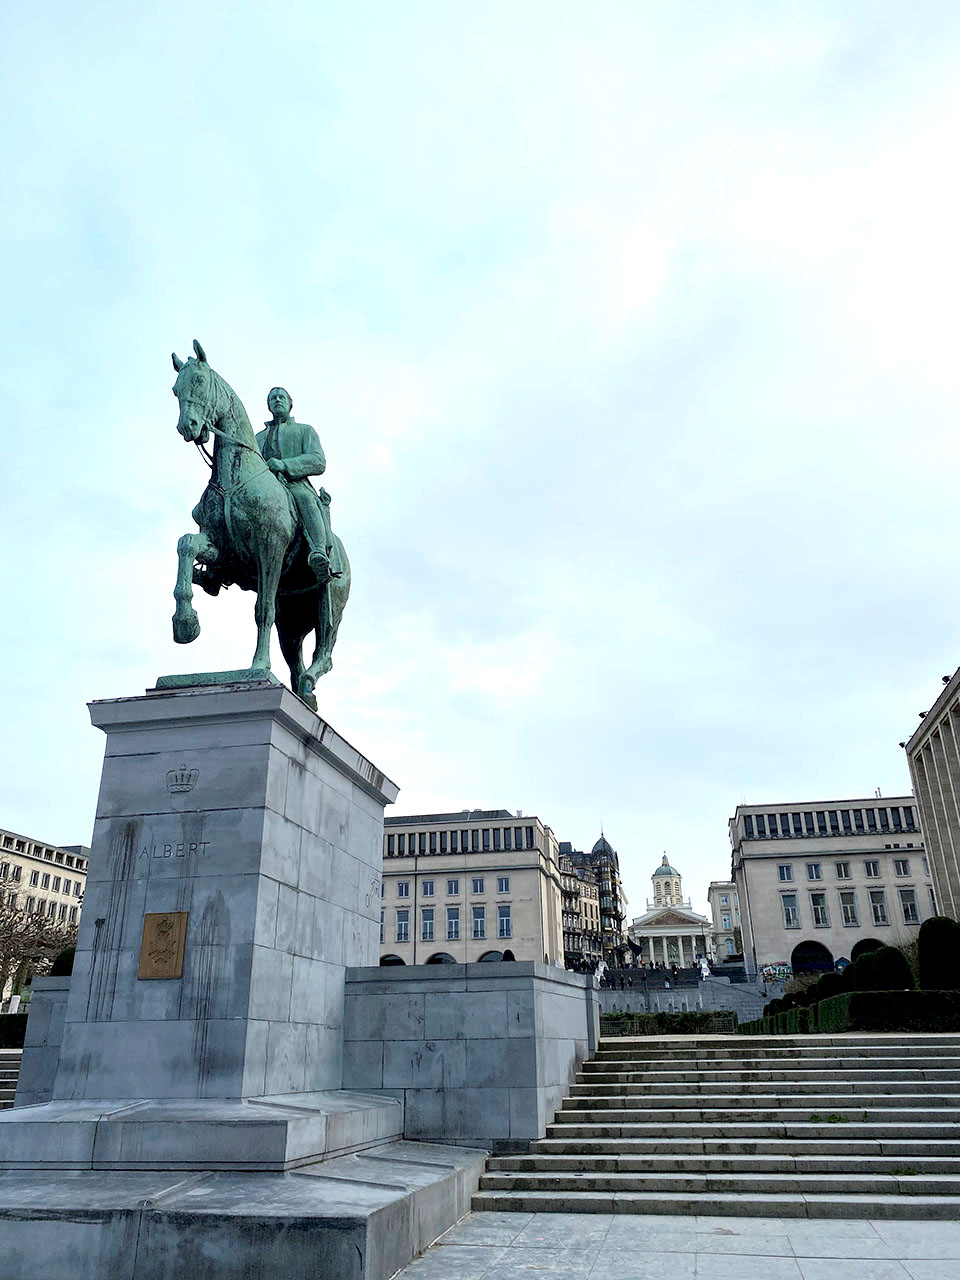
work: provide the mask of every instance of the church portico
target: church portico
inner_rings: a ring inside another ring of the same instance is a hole
[[[705,917],[693,911],[689,900],[682,897],[682,877],[669,863],[665,854],[660,865],[652,876],[653,898],[647,900],[647,911],[628,927],[628,937],[640,950],[639,959],[646,966],[690,968],[695,966],[699,957],[707,957],[710,923]]]

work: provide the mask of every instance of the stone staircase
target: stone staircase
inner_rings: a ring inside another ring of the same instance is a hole
[[[21,1056],[21,1050],[0,1050],[0,1110],[12,1108],[15,1094],[20,1066]]]
[[[851,1035],[779,1037],[714,1036],[601,1039],[596,1057],[586,1062],[544,1138],[531,1144],[531,1154],[492,1157],[473,1200],[473,1210],[875,1218],[960,1218],[960,1034]]]

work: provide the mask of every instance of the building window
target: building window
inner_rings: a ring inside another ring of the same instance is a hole
[[[526,849],[534,849],[534,829],[531,825],[525,828],[525,833]]]
[[[430,907],[426,907],[421,909],[421,941],[434,941],[434,908]]]
[[[36,887],[39,882],[39,872],[35,870],[31,872],[30,877],[29,883],[31,887]]]
[[[381,909],[380,916],[380,943],[384,943],[384,933],[385,911]],[[75,911],[76,907],[71,910]]]
[[[808,863],[806,866],[806,871],[808,880],[821,880],[822,876],[821,863]]]
[[[511,828],[504,828],[503,831],[504,849],[508,851],[512,850],[512,836],[513,832]]]
[[[409,908],[396,909],[396,942],[405,942],[409,941]]]
[[[434,897],[434,880],[430,879],[421,881],[420,892],[423,897]]]
[[[63,891],[65,894],[69,894],[71,890],[71,881],[69,878],[65,878],[63,882]]]
[[[886,808],[881,808],[879,811],[879,820],[880,830],[883,832],[889,832],[890,828],[888,812]]]
[[[855,827],[858,834],[864,833],[864,822],[863,811],[860,809],[855,809],[853,813]]]
[[[437,832],[429,832],[429,851],[431,855],[436,855],[438,847],[437,840]]]
[[[885,892],[883,889],[875,889],[869,891],[869,896],[871,908],[872,918],[874,925],[888,925],[889,921],[887,911]]]
[[[44,873],[41,878],[41,888],[48,889],[50,884],[50,876],[48,873]]]
[[[498,936],[501,938],[508,938],[512,936],[511,915],[511,907],[507,904],[500,904],[498,907]]]
[[[510,893],[510,876],[499,876],[497,882],[497,893]]]
[[[501,829],[497,828],[493,830],[493,845],[494,851],[501,851]]]
[[[443,854],[447,853],[448,849],[448,835],[447,831],[441,831],[439,834],[439,845],[440,853]]]
[[[481,906],[476,906],[472,908],[473,922],[473,936],[476,940],[485,938],[485,907]]]
[[[514,844],[515,850],[519,851],[523,848],[522,835],[522,828],[518,827],[513,829],[514,833]]]
[[[891,807],[891,812],[893,831],[898,833],[902,831],[901,813],[899,807],[893,806],[895,807]]]
[[[10,866],[9,862],[2,862],[0,865],[0,879],[7,879],[9,875]]]
[[[397,894],[398,898],[409,898],[410,894],[410,881],[398,881],[397,886]]]
[[[850,863],[847,861],[839,861],[835,863],[836,878],[841,879],[851,879]]]
[[[468,852],[469,846],[469,840],[470,832],[467,830],[461,830],[460,835],[460,851],[464,854]]]
[[[53,918],[57,909],[57,903],[51,899],[47,904],[47,915],[49,918]]]
[[[852,834],[851,815],[849,810],[840,811],[840,815],[844,834]]]
[[[484,877],[474,877],[472,881],[472,893],[476,895],[482,895],[484,892]]]
[[[78,908],[75,906],[71,906],[69,913],[69,919],[70,923],[74,924],[77,922],[78,914]],[[382,936],[381,939],[382,942]]]
[[[490,841],[490,829],[482,829],[482,845],[483,851],[490,851],[491,846]]]
[[[799,928],[800,924],[797,901],[797,896],[794,894],[783,894],[781,897],[784,927],[789,928]]]
[[[448,907],[446,910],[447,926],[447,940],[452,941],[459,940],[460,936],[460,911],[459,907]]]
[[[721,895],[720,900],[721,906],[729,906],[729,895]]]
[[[907,831],[914,831],[917,829],[915,823],[914,810],[912,806],[905,806],[903,811],[904,815],[904,824]]]
[[[877,821],[876,812],[873,808],[866,811],[867,828],[868,832],[876,833],[877,829]]]
[[[840,891],[839,895],[844,926],[857,926],[859,923],[855,891]]]
[[[918,907],[915,890],[911,888],[902,888],[898,890],[904,923],[909,924],[915,924],[919,923]]]
[[[790,816],[792,817],[793,832],[795,836],[802,836],[803,834],[802,818],[800,813],[794,813]]]
[[[923,874],[928,877],[930,876],[930,869],[928,860],[925,855],[922,860],[923,870]]]
[[[470,832],[471,851],[478,853],[479,849],[480,833],[479,829],[475,829]]]
[[[52,883],[52,891],[57,892],[61,892],[61,885],[62,881],[60,876],[54,876]]]
[[[31,914],[35,913],[36,909],[36,899],[33,895],[26,898],[25,909],[26,911]]]
[[[937,906],[934,891],[932,887],[928,886],[928,892],[931,910],[935,915],[937,912]]]
[[[458,896],[460,891],[459,888],[459,879],[447,879],[447,896]]]
[[[813,836],[815,833],[814,817],[813,812],[804,812],[803,816],[804,820],[805,831],[808,836]]]
[[[418,848],[419,854],[423,855],[427,853],[426,835],[425,831],[418,834]]]
[[[781,813],[779,817],[781,834],[786,837],[790,837],[790,832],[789,815]]]
[[[67,904],[59,904],[58,909],[58,922],[62,922],[65,921],[67,914]]]
[[[731,928],[730,917],[731,916],[725,915],[722,918],[722,927],[724,930],[728,930]]]
[[[766,838],[767,833],[766,824],[766,819],[764,815],[758,813],[755,818],[757,833],[757,838]]]
[[[818,834],[825,835],[827,834],[826,811],[816,811],[817,828]]]
[[[454,853],[458,852],[458,831],[450,831],[450,851]]]
[[[387,856],[395,856],[396,836],[392,834],[387,836]]]
[[[406,847],[406,843],[405,845],[406,838],[404,834],[399,834],[397,837],[397,846],[398,856],[402,856],[405,855]],[[411,852],[413,851],[411,847]]]
[[[778,877],[781,882],[793,882],[793,869],[791,864],[780,864],[778,867]]]
[[[819,892],[810,895],[814,926],[829,927],[829,917],[825,893]]]
[[[744,815],[744,827],[746,839],[754,839],[754,823],[752,815]]]
[[[899,858],[894,860],[894,871],[897,876],[907,876],[910,874],[909,865],[909,860]]]
[[[82,897],[82,885],[80,881],[75,881],[73,888],[73,895],[76,897]]]
[[[866,860],[864,863],[865,874],[867,878],[880,878],[880,865],[878,860]]]

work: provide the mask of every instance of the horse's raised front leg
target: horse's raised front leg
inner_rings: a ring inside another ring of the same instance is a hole
[[[206,563],[213,563],[218,557],[217,551],[203,532],[183,535],[178,541],[178,572],[174,593],[176,608],[173,618],[173,635],[176,643],[184,644],[192,642],[200,633],[199,619],[192,605],[194,564],[198,559]]]
[[[258,567],[258,592],[254,611],[257,628],[257,644],[255,654],[251,665],[252,669],[270,670],[270,649],[271,633],[276,614],[276,597],[282,569],[282,555],[278,553],[274,555],[264,554]]]

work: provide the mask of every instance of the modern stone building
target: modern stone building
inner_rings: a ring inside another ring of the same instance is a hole
[[[467,963],[484,960],[523,960],[564,966],[562,891],[557,842],[552,830],[536,817],[515,815],[503,808],[385,818],[380,940],[382,964]]]
[[[597,884],[588,873],[575,869],[571,857],[561,854],[559,859],[562,893],[564,956],[566,968],[576,970],[594,970],[602,958],[602,932],[599,901],[600,897]]]
[[[633,920],[628,929],[628,938],[639,950],[638,959],[645,965],[693,967],[697,959],[708,955],[710,928],[707,918],[693,911],[691,901],[683,898],[681,874],[670,864],[664,853],[661,864],[652,875],[653,898],[647,900],[647,911]]]
[[[570,842],[560,842],[559,853],[569,859],[574,870],[584,882],[593,881],[597,886],[599,895],[603,958],[612,968],[621,964],[627,949],[624,932],[627,901],[620,877],[618,854],[602,834],[589,852],[574,850]]]
[[[740,907],[746,970],[775,978],[777,971],[812,972],[833,968],[838,961],[852,959],[864,939],[893,943],[912,938],[923,919],[936,913],[934,891],[913,795],[885,799],[875,798],[738,806],[730,822],[733,880]]]
[[[712,954],[717,960],[722,961],[742,952],[742,934],[740,916],[739,899],[734,881],[712,881],[708,888],[708,901],[712,919]]]
[[[64,847],[48,844],[5,829],[0,829],[0,900],[25,911],[41,913],[60,924],[73,925],[78,922],[86,880],[89,847],[80,845]]]
[[[923,715],[920,725],[905,744],[909,767],[918,807],[939,910],[944,915],[960,920],[960,668],[950,677],[943,677],[944,686],[930,710]]]

